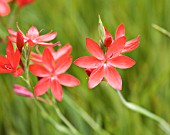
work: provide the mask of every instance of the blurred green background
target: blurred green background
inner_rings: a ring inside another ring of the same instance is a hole
[[[126,54],[136,61],[136,65],[130,69],[122,70],[118,70],[122,77],[123,81],[123,88],[122,93],[126,99],[142,106],[162,117],[170,123],[170,65],[170,39],[160,33],[151,27],[153,23],[163,27],[168,30],[170,30],[170,19],[169,15],[170,11],[170,4],[169,0],[114,0],[37,0],[36,2],[23,8],[19,13],[16,18],[11,17],[15,14],[14,10],[8,17],[0,18],[10,27],[16,30],[15,22],[18,22],[21,29],[26,32],[30,26],[35,25],[39,30],[43,29],[42,34],[52,30],[58,32],[58,35],[55,41],[61,41],[62,45],[69,42],[73,47],[72,55],[74,60],[83,55],[89,55],[85,46],[85,38],[88,37],[98,41],[98,17],[99,13],[105,27],[114,35],[117,26],[121,23],[125,24],[127,40],[137,37],[137,35],[141,35],[140,46],[133,52]],[[69,88],[63,87],[65,93],[81,107],[104,129],[112,135],[163,135],[165,134],[158,126],[156,122],[130,110],[124,107],[114,89],[105,83],[102,83],[94,89],[90,90],[87,87],[87,77],[83,69],[72,65],[68,72],[80,79],[81,85],[74,88]],[[10,75],[0,75],[0,135],[65,135],[57,130],[46,120],[42,116],[39,109],[38,109],[33,100],[23,97],[14,94],[12,87],[13,83],[21,81]],[[64,101],[65,96],[63,96],[63,102],[59,103],[59,107],[65,116],[83,135],[95,135],[94,131],[78,114],[75,110],[75,104],[70,105]],[[50,114],[60,124],[64,125],[62,122],[50,107],[47,107]],[[0,30],[2,39],[6,36],[2,31],[7,32],[7,30],[0,24]],[[1,43],[0,50],[1,54],[5,54],[5,44]],[[13,22],[8,20],[14,20]]]

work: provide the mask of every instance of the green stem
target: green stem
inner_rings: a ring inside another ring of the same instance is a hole
[[[65,117],[61,112],[59,108],[54,104],[53,105],[53,106],[59,118],[67,125],[74,135],[81,135],[77,130]]]
[[[70,130],[69,130],[64,126],[63,126],[58,123],[52,118],[50,117],[43,107],[36,99],[35,97],[34,100],[36,104],[39,108],[41,111],[43,117],[51,123],[54,127],[55,128],[59,131],[63,133],[65,133],[69,135],[70,135]]]
[[[160,32],[170,38],[170,32],[169,32],[165,29],[155,24],[152,24],[152,27]]]
[[[126,101],[124,97],[123,96],[120,91],[117,91],[118,94],[123,104],[128,108],[134,111],[144,115],[158,122],[159,124],[159,125],[163,131],[169,135],[170,135],[170,126],[165,120],[151,112],[133,103]]]
[[[83,110],[85,109],[83,109],[70,98],[65,93],[64,97],[64,101],[74,109],[87,123],[91,126],[94,131],[95,131],[100,135],[109,135],[111,134],[101,128],[91,117],[86,111]]]

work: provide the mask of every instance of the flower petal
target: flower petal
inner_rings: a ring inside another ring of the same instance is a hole
[[[101,67],[103,63],[102,61],[92,56],[83,56],[85,57],[81,57],[75,60],[74,63],[76,65],[82,68],[94,68]]]
[[[60,74],[59,76],[58,74],[58,79],[59,83],[65,86],[72,87],[76,86],[80,84],[80,81],[76,78],[73,76],[69,74]]]
[[[43,63],[47,70],[48,68],[50,72],[54,69],[54,59],[51,52],[48,48],[45,48],[44,50],[42,60],[43,58]]]
[[[13,65],[11,64],[13,67],[14,68],[16,69],[20,62],[20,56],[21,58],[20,51],[17,49],[13,57]],[[10,61],[10,60],[9,59],[9,61]]]
[[[62,56],[65,55],[70,55],[70,54],[72,50],[72,46],[69,44],[67,44],[57,50],[57,52],[53,52],[53,56],[55,60],[56,60]]]
[[[10,12],[10,8],[7,2],[2,0],[0,2],[0,16],[7,16]]]
[[[60,84],[56,79],[52,79],[51,82],[51,89],[52,93],[57,100],[60,101],[62,100],[62,88]]]
[[[10,64],[7,58],[3,56],[0,55],[0,65]]]
[[[138,37],[127,42],[126,43],[124,49],[123,48],[122,53],[130,52],[131,51],[135,50],[138,46],[140,42],[139,43],[140,36],[138,36]]]
[[[121,90],[122,88],[122,81],[121,77],[117,71],[115,71],[117,70],[110,66],[107,66],[105,70],[106,79],[107,81],[113,88],[117,90]]]
[[[8,28],[8,32],[13,36],[17,36],[17,32],[12,29],[13,28]]]
[[[91,88],[93,88],[97,86],[102,80],[104,76],[104,67],[103,66],[95,69],[94,69],[90,75],[88,83],[88,87]]]
[[[21,68],[20,68],[16,69],[16,70],[13,74],[14,78],[15,77],[21,76],[24,72],[25,71]]]
[[[120,53],[123,49],[125,45],[126,41],[126,37],[124,36],[122,37],[121,37],[116,40],[112,43],[108,49],[107,53],[106,54],[107,59],[108,58],[113,57],[115,57],[120,54]]]
[[[39,32],[37,28],[35,26],[31,26],[33,27],[29,27],[31,28],[27,31],[26,36],[32,40],[33,40],[39,36]]]
[[[105,56],[102,50],[98,44],[89,38],[86,38],[86,46],[88,50],[92,55],[98,59],[102,60],[106,57]]]
[[[9,40],[7,46],[6,50],[6,54],[8,59],[10,60],[14,58],[14,49],[12,44]]]
[[[40,36],[36,38],[36,41],[42,42],[46,42],[52,40],[57,36],[57,32],[51,32]]]
[[[33,62],[38,63],[42,63],[42,55],[41,54],[37,54],[33,52],[32,51],[30,55],[31,55],[30,61],[31,60]]]
[[[132,59],[126,56],[119,56],[114,58],[110,60],[109,59],[109,63],[111,66],[123,69],[129,68],[133,66],[134,64],[135,66],[135,61]]]
[[[55,72],[56,74],[60,74],[66,72],[71,65],[72,61],[72,56],[63,56],[59,59],[58,60],[56,66]]]
[[[60,45],[60,42],[53,43],[49,43],[39,42],[37,41],[33,43],[35,43],[35,44],[43,46],[48,46],[46,47],[50,46],[53,46]]]
[[[125,36],[125,29],[124,24],[120,24],[117,29],[116,31],[115,38],[116,39],[121,38],[119,37]]]
[[[15,84],[13,88],[14,88],[14,92],[19,95],[24,96],[31,98],[33,98],[33,95],[29,90],[22,86]]]
[[[50,87],[50,78],[43,78],[40,80],[39,81],[36,85],[34,89],[34,95],[37,96],[43,95]]]
[[[29,70],[32,71],[30,72],[36,76],[41,77],[46,77],[50,76],[50,72],[44,67],[38,64],[33,64],[29,66]]]

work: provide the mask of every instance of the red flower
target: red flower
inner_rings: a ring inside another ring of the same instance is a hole
[[[114,67],[124,69],[132,67],[135,63],[135,61],[130,58],[129,57],[120,55],[125,46],[126,41],[126,37],[124,36],[122,36],[114,41],[110,46],[107,51],[105,55],[102,49],[101,49],[97,43],[92,40],[88,38],[86,40],[86,46],[88,50],[93,56],[86,56],[78,58],[74,63],[75,64],[80,67],[90,69],[89,71],[93,71],[88,75],[90,75],[88,83],[88,87],[91,88],[93,88],[99,84],[103,79],[105,76],[106,81],[114,88],[117,90],[121,90],[122,88],[122,80],[119,74]]]
[[[16,0],[17,3],[20,8],[29,4],[35,1],[36,0]]]
[[[139,43],[140,36],[138,36],[138,37],[129,41],[125,43],[124,50],[123,48],[122,53],[130,52],[131,51],[135,50],[138,46],[140,42]],[[106,37],[104,41],[104,44],[108,47],[112,46],[111,45],[114,41],[113,37],[112,36],[108,31],[105,27],[105,29]],[[125,36],[125,29],[124,24],[120,24],[117,29],[116,32],[115,36],[115,40],[123,36]]]
[[[9,7],[8,2],[12,1],[10,0],[0,0],[0,16],[5,16],[9,14],[10,12],[10,5]]]
[[[67,71],[70,66],[72,62],[72,57],[67,55],[64,55],[58,58],[57,61],[54,58],[49,48],[45,48],[42,57],[42,59],[44,66],[43,66],[39,64],[34,64],[30,65],[30,71],[35,75],[41,78],[37,84],[36,85],[34,91],[35,96],[39,96],[44,94],[50,87],[52,92],[52,93],[57,100],[60,101],[62,100],[62,85],[70,87],[76,86],[80,83],[78,79],[73,76],[69,74],[63,73]]]
[[[33,26],[27,31],[26,36],[23,34],[24,42],[26,43],[27,41],[29,45],[32,46],[36,45],[47,46],[53,46],[61,44],[59,42],[53,43],[47,43],[45,42],[49,42],[49,41],[54,39],[57,35],[57,32],[50,32],[44,35],[41,35],[40,37],[38,29],[34,26]],[[15,42],[16,44],[17,40],[17,32],[16,32],[10,28],[9,27],[8,32],[13,36],[9,37],[8,37],[10,41]],[[18,30],[22,33],[20,29]]]
[[[7,50],[6,51],[7,57],[1,56],[0,54],[0,73],[13,73],[13,76],[18,76],[22,75],[24,71],[23,72],[22,68],[17,68],[19,64],[20,60],[20,53],[18,49],[17,49],[15,53],[13,46],[11,42],[8,42]]]

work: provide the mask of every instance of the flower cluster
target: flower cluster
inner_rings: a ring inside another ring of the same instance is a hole
[[[12,73],[14,77],[22,76],[27,83],[29,87],[29,89],[34,88],[34,93],[24,87],[17,84],[14,85],[14,90],[17,94],[31,98],[36,97],[39,99],[38,97],[46,93],[50,88],[52,94],[58,101],[62,101],[62,85],[69,87],[73,87],[79,85],[80,81],[72,75],[65,73],[68,70],[72,63],[72,57],[71,55],[72,47],[69,43],[60,48],[56,51],[54,47],[61,44],[59,42],[53,43],[49,42],[57,36],[57,32],[50,32],[46,34],[42,35],[35,26],[30,27],[26,34],[23,33],[18,26],[18,32],[8,27],[9,36],[7,36],[8,40],[8,43],[5,57],[0,55],[0,73]],[[107,81],[114,89],[118,90],[122,90],[122,81],[121,77],[115,68],[127,69],[135,65],[135,61],[127,56],[124,55],[124,53],[133,51],[138,47],[139,43],[139,36],[136,38],[126,42],[125,29],[123,24],[122,24],[116,29],[115,40],[105,27],[103,26],[103,36],[100,40],[100,45],[91,39],[86,37],[86,45],[87,49],[93,56],[84,56],[79,58],[74,61],[74,64],[85,69],[85,71],[89,77],[88,86],[89,88],[93,88],[97,86],[101,81]],[[28,75],[30,71],[38,80],[37,84],[33,87],[31,86]],[[39,51],[38,46],[43,47],[43,51]],[[16,49],[13,47],[16,46]]]
[[[93,88],[99,84],[102,80],[106,80],[113,88],[117,90],[121,90],[122,88],[122,80],[119,74],[116,70],[115,68],[119,68],[124,69],[129,68],[135,65],[135,61],[132,59],[122,54],[128,52],[132,51],[138,47],[139,43],[139,35],[138,37],[127,42],[126,41],[125,33],[125,29],[123,24],[122,24],[118,26],[115,36],[114,40],[111,34],[110,34],[106,28],[105,29],[104,34],[105,32],[104,44],[103,42],[100,46],[94,41],[89,38],[86,39],[86,44],[87,50],[93,55],[91,56],[86,56],[78,58],[74,63],[75,64],[80,67],[84,68],[86,72],[89,76],[88,86],[89,88]],[[102,46],[104,46],[104,49],[102,49]]]
[[[13,30],[10,27],[8,30],[10,34],[11,35],[7,37],[8,39],[8,44],[6,53],[7,55],[6,57],[2,56],[0,56],[0,73],[13,73],[13,76],[17,77],[23,75],[28,73],[27,69],[40,80],[38,82],[35,86],[34,89],[34,95],[37,97],[43,95],[50,87],[52,93],[57,100],[60,101],[62,100],[62,85],[70,87],[73,87],[79,85],[79,80],[73,76],[69,74],[65,73],[69,68],[71,66],[72,60],[72,56],[70,55],[72,50],[72,47],[69,43],[55,51],[53,47],[60,44],[60,42],[52,43],[48,42],[52,40],[57,36],[57,32],[51,32],[40,36],[39,33],[38,29],[34,26],[33,26],[27,31],[26,36],[19,28],[19,26],[17,32]],[[16,84],[15,86],[14,84],[14,89],[15,93],[28,97],[33,98],[33,94],[26,88],[22,86]],[[33,47],[35,46],[43,46],[44,49],[42,54],[37,49],[37,53],[33,52]],[[15,43],[17,48],[15,52],[14,47]],[[27,49],[25,48],[28,47]],[[28,64],[23,64],[26,63]]]
[[[27,5],[35,1],[36,0],[0,0],[0,16],[7,16],[10,12],[10,7],[8,3],[11,2],[16,2],[18,4],[19,8],[23,8],[22,7]]]

